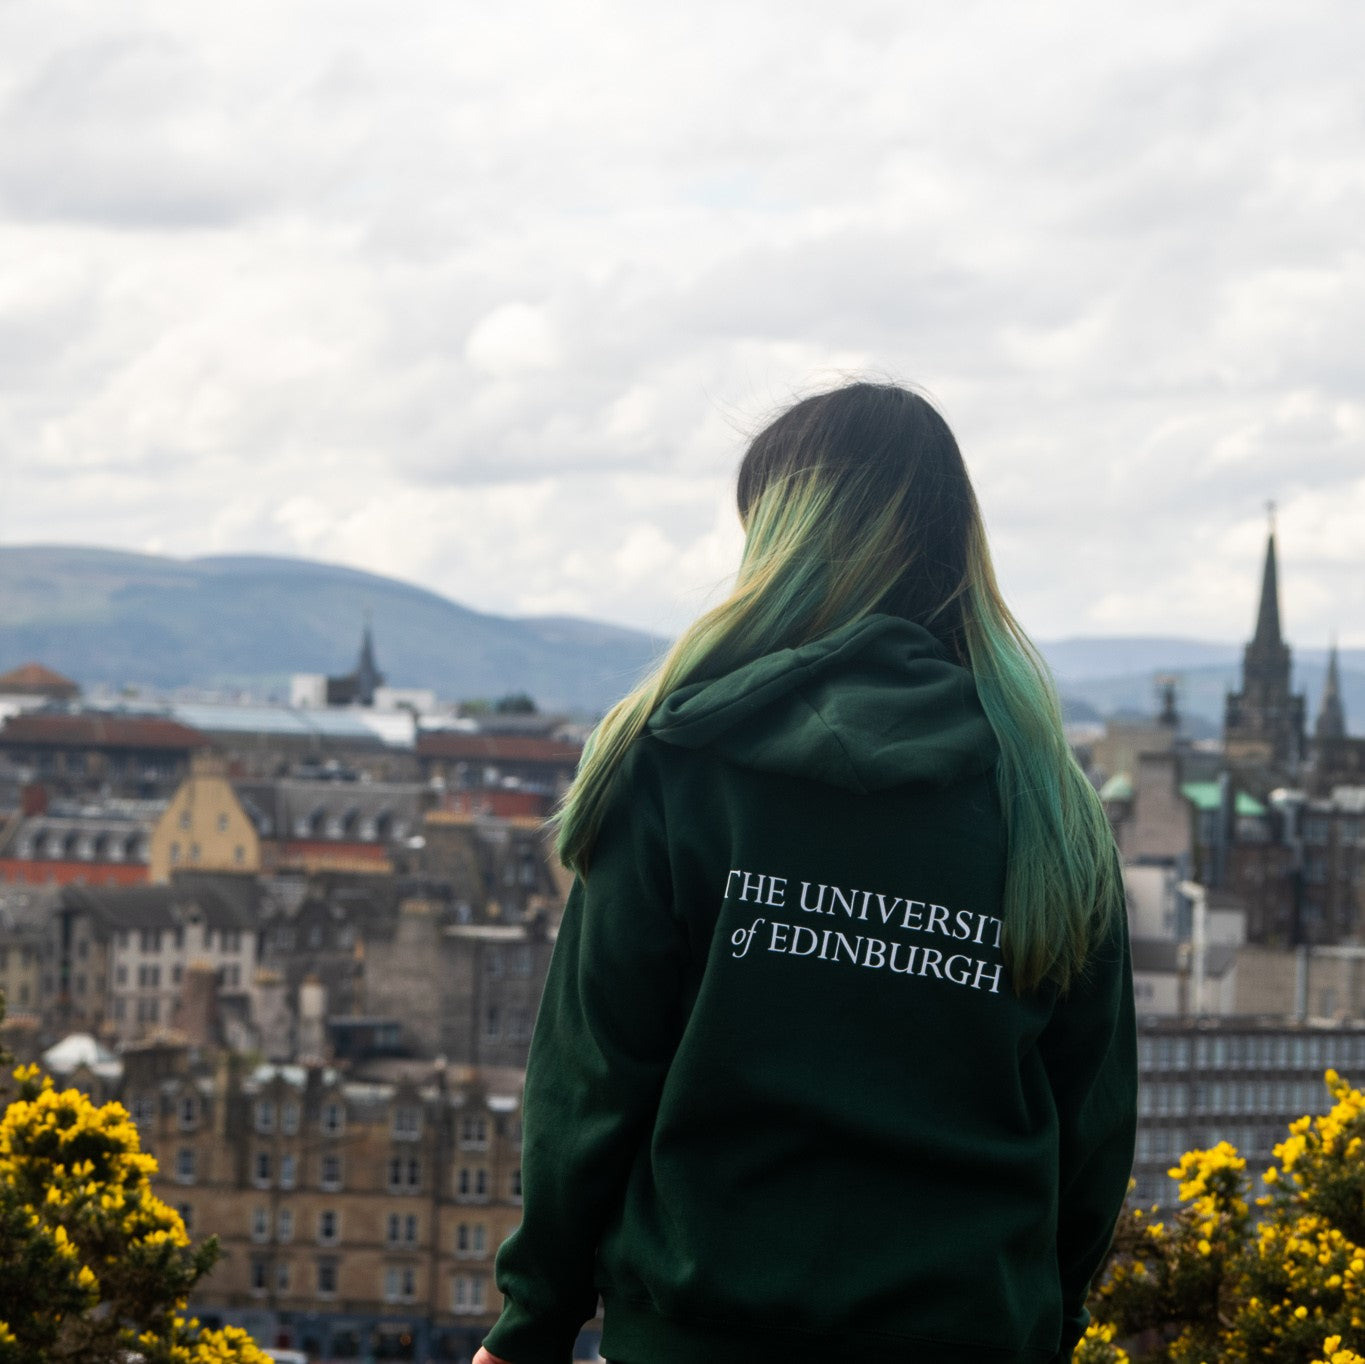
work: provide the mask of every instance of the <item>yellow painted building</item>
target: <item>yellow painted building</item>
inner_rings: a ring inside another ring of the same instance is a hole
[[[193,758],[190,772],[175,793],[152,832],[149,847],[149,881],[166,884],[176,870],[259,872],[262,865],[260,836],[235,794],[223,759],[216,755],[200,754]]]

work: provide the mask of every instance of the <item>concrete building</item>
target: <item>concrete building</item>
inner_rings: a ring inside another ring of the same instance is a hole
[[[1304,1114],[1325,1112],[1332,1104],[1322,1078],[1328,1067],[1357,1082],[1365,1077],[1365,1026],[1296,1025],[1280,1019],[1240,1018],[1190,1020],[1143,1020],[1139,1036],[1139,1121],[1134,1169],[1134,1202],[1174,1206],[1177,1188],[1166,1172],[1185,1151],[1229,1141],[1246,1157],[1253,1180],[1272,1162],[1274,1145],[1286,1139],[1288,1124]]]

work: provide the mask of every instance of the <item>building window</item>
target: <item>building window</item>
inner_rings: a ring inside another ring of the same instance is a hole
[[[332,1244],[337,1241],[339,1232],[339,1213],[334,1210],[329,1209],[320,1211],[318,1221],[318,1240],[325,1244]]]
[[[342,1184],[342,1166],[341,1157],[334,1153],[327,1153],[322,1156],[320,1184],[322,1188],[328,1190],[335,1190],[340,1188]]]
[[[522,1199],[522,1173],[520,1168],[516,1168],[509,1174],[509,1199],[515,1203],[520,1203]]]
[[[282,1293],[288,1293],[291,1286],[291,1279],[290,1262],[286,1259],[279,1259],[276,1265],[276,1276],[277,1290]]]
[[[455,1254],[462,1258],[482,1258],[486,1255],[487,1237],[485,1223],[465,1223],[461,1222],[456,1229]]]
[[[384,1299],[389,1302],[411,1301],[415,1299],[416,1293],[415,1280],[416,1276],[414,1267],[408,1266],[389,1266],[385,1268],[384,1281]]]
[[[175,1177],[178,1183],[193,1183],[195,1178],[195,1151],[191,1148],[182,1147],[177,1150],[175,1169]]]
[[[329,1102],[323,1106],[321,1119],[323,1131],[330,1135],[340,1133],[344,1124],[344,1113],[343,1106],[336,1102]]]
[[[484,1035],[486,1040],[491,1041],[499,1040],[501,1036],[501,1028],[500,1013],[497,1005],[489,1005],[485,1012]]]
[[[270,1231],[270,1216],[268,1207],[257,1206],[252,1209],[251,1224],[251,1239],[256,1242],[262,1242],[269,1239]]]
[[[256,1151],[254,1159],[254,1181],[258,1187],[268,1187],[271,1181],[271,1154],[267,1151]]]
[[[418,1242],[418,1218],[416,1214],[389,1213],[387,1220],[387,1243],[392,1246],[401,1245],[416,1246]]]
[[[191,1204],[183,1202],[177,1205],[177,1211],[183,1223],[187,1233],[192,1233],[194,1228],[194,1210]]]
[[[179,1122],[182,1130],[193,1129],[197,1124],[199,1116],[199,1103],[193,1095],[184,1095],[179,1101]]]
[[[476,1275],[458,1275],[454,1277],[452,1309],[457,1313],[478,1313],[484,1311],[484,1277]]]
[[[255,1126],[257,1131],[261,1133],[269,1133],[274,1130],[275,1120],[275,1107],[273,1102],[267,1099],[257,1100],[255,1107]]]
[[[286,1102],[281,1106],[281,1129],[285,1134],[292,1135],[297,1133],[299,1129],[300,1112],[298,1103]]]
[[[488,1145],[488,1122],[486,1117],[482,1115],[463,1116],[460,1127],[460,1144],[462,1148],[484,1150]]]
[[[277,1214],[277,1240],[282,1243],[287,1243],[291,1241],[293,1236],[293,1210],[286,1207],[279,1210]]]
[[[335,1296],[337,1289],[337,1262],[332,1259],[319,1259],[316,1264],[316,1289],[318,1296],[325,1297]]]
[[[191,811],[187,808],[183,808],[179,816],[178,825],[181,830],[189,830],[191,827]]]
[[[488,1194],[488,1171],[482,1167],[475,1168],[461,1167],[457,1179],[457,1196],[463,1201],[486,1201]]]
[[[389,1188],[394,1191],[404,1188],[411,1189],[420,1189],[421,1179],[420,1159],[411,1156],[405,1160],[402,1156],[396,1155],[390,1158],[388,1166]]]
[[[253,1294],[261,1294],[267,1290],[269,1279],[269,1263],[266,1257],[256,1255],[251,1257],[250,1280],[250,1288]]]
[[[295,1187],[296,1179],[296,1156],[290,1153],[281,1154],[279,1184],[282,1189],[291,1189]]]
[[[156,1114],[156,1108],[155,1099],[150,1096],[140,1095],[132,1099],[132,1116],[135,1123],[140,1127],[148,1125],[154,1121]]]
[[[217,816],[216,824],[218,833],[226,832],[228,825],[228,815],[224,812],[220,812]]]
[[[394,1110],[393,1127],[393,1135],[396,1140],[414,1140],[420,1135],[420,1110],[413,1106],[400,1106]]]

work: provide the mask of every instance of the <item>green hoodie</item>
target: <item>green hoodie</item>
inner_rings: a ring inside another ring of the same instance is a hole
[[[604,1356],[628,1364],[798,1364],[850,1359],[877,1364],[1041,1364],[1066,1359],[1084,1327],[1086,1287],[1102,1260],[1128,1183],[1135,1119],[1135,1027],[1124,915],[1065,999],[1052,988],[1017,997],[999,951],[1006,841],[993,774],[998,749],[970,678],[925,630],[897,618],[876,616],[669,697],[623,762],[588,872],[569,897],[536,1029],[525,1086],[524,1221],[497,1256],[505,1308],[486,1344],[513,1364],[567,1364],[580,1327],[605,1300]]]

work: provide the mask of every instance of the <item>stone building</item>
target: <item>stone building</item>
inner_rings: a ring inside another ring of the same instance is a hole
[[[218,754],[194,755],[189,774],[178,787],[153,828],[148,847],[148,872],[151,882],[168,883],[174,870],[184,869],[246,873],[258,872],[262,866],[260,833],[239,800],[228,777],[227,761]]]
[[[6,757],[56,796],[112,795],[146,799],[165,799],[188,772],[191,755],[209,746],[209,740],[198,730],[161,716],[119,712],[38,710],[11,715],[0,729],[0,756]]]
[[[190,1305],[201,1320],[239,1322],[261,1341],[298,1348],[317,1359],[468,1360],[501,1308],[491,1269],[495,1250],[520,1221],[521,1073],[430,1064],[392,1068],[383,1078],[351,1077],[322,1066],[262,1066],[241,1074],[225,1063],[212,1076],[193,1076],[184,1061],[160,1047],[126,1053],[122,1095],[160,1166],[156,1192],[185,1215],[194,1236],[218,1235],[224,1254]],[[580,1356],[591,1358],[597,1335],[587,1332]]]
[[[1244,652],[1241,690],[1226,697],[1224,728],[1224,751],[1228,761],[1241,767],[1271,773],[1298,774],[1307,756],[1305,697],[1291,690],[1291,652],[1281,633],[1275,533],[1272,526],[1268,538],[1255,631]]]
[[[0,831],[0,883],[63,886],[72,883],[114,886],[138,885],[148,880],[151,838],[165,802],[114,797],[82,802],[68,798],[49,801],[41,788],[29,788],[39,794],[32,806]]]
[[[222,1021],[244,1031],[250,1023],[250,993],[257,968],[259,891],[253,878],[234,884],[207,880],[128,888],[66,886],[45,930],[39,1002],[47,1032],[58,1035],[77,1028],[127,1044],[177,1022],[186,973],[194,965],[206,966],[214,975]]]
[[[525,1066],[535,1016],[548,970],[555,934],[544,915],[514,924],[452,924],[430,900],[412,899],[403,902],[392,938],[367,944],[365,958],[366,1007],[371,1014],[400,1019],[417,1053],[477,1066]]]

